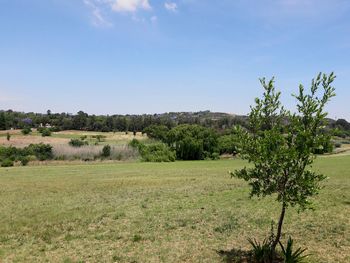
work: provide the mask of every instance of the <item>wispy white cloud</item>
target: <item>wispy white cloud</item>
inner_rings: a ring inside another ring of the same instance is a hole
[[[174,2],[165,2],[164,5],[165,9],[169,10],[167,11],[176,12],[178,9],[178,7],[176,3]]]
[[[92,0],[84,0],[84,4],[90,8],[91,10],[92,21],[93,25],[98,26],[112,26],[112,23],[107,20],[102,13],[100,6],[98,6],[98,3],[101,3],[101,0],[97,0],[97,2],[95,2]]]
[[[148,10],[152,9],[150,4],[148,0],[115,0],[111,2],[112,10],[118,12],[135,12],[140,9],[141,10]]]
[[[118,13],[128,13],[131,15],[131,19],[136,22],[145,22],[145,18],[141,17],[138,13],[138,11],[147,11],[152,10],[152,6],[150,5],[149,0],[82,0],[85,5],[91,10],[92,24],[96,26],[101,26],[108,27],[113,26],[111,17],[113,12]],[[154,18],[150,17],[150,21],[153,22]]]

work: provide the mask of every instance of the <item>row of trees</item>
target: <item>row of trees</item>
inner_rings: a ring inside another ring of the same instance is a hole
[[[130,115],[90,115],[80,110],[76,115],[65,113],[52,113],[48,110],[46,114],[36,113],[25,113],[9,110],[7,111],[0,111],[0,130],[13,128],[36,127],[47,124],[59,130],[78,130],[101,131],[107,132],[110,131],[141,131],[151,125],[163,125],[169,128],[182,124],[197,124],[206,127],[218,129],[225,129],[237,124],[245,125],[245,117],[231,115],[223,113],[212,113],[208,111],[192,113],[187,112],[156,114]]]
[[[189,112],[184,112],[157,114],[129,115],[90,115],[80,110],[77,114],[59,113],[52,113],[49,109],[46,114],[36,113],[26,113],[9,110],[7,111],[0,111],[0,130],[4,130],[13,128],[17,129],[30,128],[35,128],[47,124],[57,130],[82,130],[107,132],[112,131],[142,131],[146,128],[152,125],[160,125],[165,126],[169,129],[182,124],[196,124],[207,128],[211,128],[220,131],[228,129],[238,125],[249,128],[247,116],[240,116],[223,113],[215,113],[207,111],[197,112],[193,113]],[[328,128],[334,130],[334,135],[342,137],[350,136],[350,123],[343,119],[334,120],[328,119]]]

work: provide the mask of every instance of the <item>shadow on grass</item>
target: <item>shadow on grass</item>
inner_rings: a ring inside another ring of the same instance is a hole
[[[251,253],[252,252],[239,249],[237,249],[233,248],[233,249],[226,251],[222,250],[218,250],[216,251],[219,256],[223,259],[223,262],[230,263],[251,263],[253,262],[251,258]]]
[[[252,254],[252,251],[232,248],[234,249],[232,249],[227,251],[222,250],[218,250],[216,251],[218,255],[222,258],[223,262],[230,263],[257,263]],[[273,261],[273,263],[280,263],[284,262],[282,258],[283,257],[277,256],[276,257]]]

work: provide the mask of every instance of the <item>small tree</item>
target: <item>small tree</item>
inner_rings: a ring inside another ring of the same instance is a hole
[[[262,99],[255,99],[256,106],[252,107],[249,116],[250,131],[238,129],[238,146],[241,157],[254,165],[231,173],[234,176],[248,181],[251,188],[251,196],[263,197],[269,195],[275,194],[277,201],[281,203],[281,209],[276,233],[271,238],[271,247],[273,254],[281,238],[283,222],[286,210],[290,206],[299,206],[302,210],[310,206],[309,198],[318,193],[321,181],[326,177],[310,169],[315,157],[313,153],[322,147],[325,139],[329,138],[323,131],[324,120],[327,114],[324,110],[325,105],[335,94],[335,90],[331,85],[335,78],[333,72],[328,76],[320,73],[312,82],[310,94],[305,94],[303,85],[299,85],[299,95],[293,95],[297,100],[297,113],[292,113],[281,106],[280,93],[275,91],[273,78],[267,82],[263,77],[260,81],[265,91]]]
[[[105,158],[109,157],[111,154],[111,146],[109,145],[105,145],[102,150],[101,156]]]

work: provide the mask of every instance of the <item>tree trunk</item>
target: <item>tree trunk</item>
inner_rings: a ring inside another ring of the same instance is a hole
[[[282,227],[285,214],[286,206],[287,205],[283,202],[280,216],[278,224],[277,233],[275,239],[272,244],[272,250],[274,254],[276,247],[280,240],[282,232]]]

